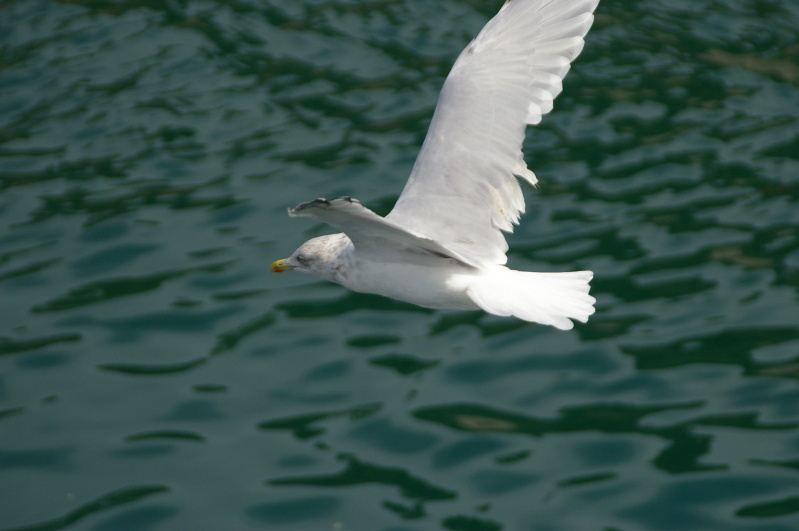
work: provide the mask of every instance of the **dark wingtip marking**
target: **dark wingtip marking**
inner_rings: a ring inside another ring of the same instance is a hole
[[[360,204],[362,203],[358,200],[350,196],[341,196],[330,201],[335,202],[337,202],[344,201],[349,203]]]
[[[301,203],[293,208],[289,208],[288,211],[290,215],[294,215],[298,212],[308,208],[327,208],[332,206],[334,202],[348,202],[346,203],[361,205],[360,201],[349,196],[345,196],[329,200],[321,197],[311,201]]]
[[[289,212],[296,212],[310,207],[325,206],[329,206],[331,202],[324,198],[318,198],[312,201],[304,202],[299,204],[295,207],[289,209]]]

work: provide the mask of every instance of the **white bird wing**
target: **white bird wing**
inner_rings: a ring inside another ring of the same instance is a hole
[[[534,185],[538,180],[525,164],[521,149],[526,126],[539,123],[543,114],[551,111],[553,99],[562,91],[562,80],[585,44],[583,39],[593,22],[593,12],[600,0],[509,0],[459,56],[445,82],[427,135],[408,181],[394,208],[386,218],[394,224],[438,242],[476,264],[505,264],[508,246],[500,230],[511,231],[524,211],[524,198],[515,174]]]
[[[475,266],[469,260],[438,242],[415,234],[394,224],[365,207],[358,200],[348,197],[343,197],[329,200],[322,198],[300,204],[289,210],[289,215],[295,217],[309,217],[330,225],[341,230],[349,237],[359,254],[384,262],[399,261],[406,263],[422,263],[429,265],[456,263],[470,267]],[[444,263],[441,258],[452,260]]]

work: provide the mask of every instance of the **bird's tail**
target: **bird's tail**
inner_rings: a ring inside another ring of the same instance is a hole
[[[595,298],[589,295],[589,282],[593,277],[593,271],[582,271],[562,273],[546,273],[515,271],[502,266],[476,278],[467,291],[473,302],[489,313],[502,316],[514,316],[520,319],[553,326],[565,330],[573,328],[572,319],[585,323],[594,311]]]

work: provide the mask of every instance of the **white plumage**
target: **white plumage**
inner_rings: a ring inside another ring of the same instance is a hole
[[[459,56],[445,82],[425,141],[406,185],[393,210],[384,219],[350,198],[306,202],[289,211],[291,215],[313,217],[345,232],[309,240],[290,257],[273,263],[273,271],[296,269],[336,282],[356,291],[374,293],[432,308],[475,309],[568,329],[573,327],[571,319],[585,322],[593,312],[595,299],[588,294],[592,272],[552,273],[519,272],[505,268],[507,244],[501,231],[511,231],[524,211],[524,199],[517,176],[535,186],[537,179],[525,164],[521,149],[526,126],[537,124],[552,108],[554,99],[562,90],[562,80],[583,46],[599,0],[509,0]]]

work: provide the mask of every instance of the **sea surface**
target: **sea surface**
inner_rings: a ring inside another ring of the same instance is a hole
[[[286,208],[317,197],[353,196],[385,215],[401,190],[426,132],[441,84],[458,53],[503,3],[499,0],[0,0],[0,530],[24,530],[536,531],[799,530],[799,3],[794,0],[601,0],[583,55],[576,61],[551,114],[527,134],[525,157],[541,186],[524,186],[528,212],[510,239],[509,266],[533,271],[593,270],[597,313],[570,332],[476,312],[435,311],[349,291],[300,274],[271,274],[269,264],[330,228],[286,215]]]

